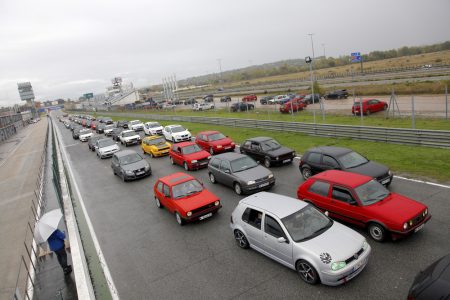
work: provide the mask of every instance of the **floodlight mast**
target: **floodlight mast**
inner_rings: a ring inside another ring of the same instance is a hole
[[[308,65],[309,63],[310,71],[311,89],[311,93],[313,104],[315,103],[314,90],[313,78],[312,69],[312,60],[310,56],[306,56],[308,57],[305,57],[305,61]],[[314,125],[316,122],[316,110],[314,107],[313,111],[314,121]]]

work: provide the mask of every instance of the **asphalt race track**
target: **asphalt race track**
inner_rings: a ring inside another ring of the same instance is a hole
[[[205,183],[205,187],[221,198],[223,208],[212,218],[180,227],[173,216],[164,209],[158,209],[154,203],[152,188],[157,178],[176,172],[185,170],[180,166],[171,166],[168,157],[154,158],[146,157],[154,171],[150,177],[131,182],[122,182],[118,176],[114,176],[108,159],[101,160],[89,150],[87,144],[72,139],[71,132],[59,122],[55,122],[60,130],[76,180],[120,297],[124,299],[246,299],[250,298],[267,299],[291,298],[302,299],[406,299],[407,293],[416,274],[423,268],[450,251],[450,189],[407,181],[395,178],[390,189],[427,204],[433,217],[420,232],[406,239],[394,242],[376,243],[363,232],[372,247],[372,254],[365,270],[347,284],[337,287],[311,286],[303,282],[295,272],[252,250],[241,250],[235,243],[229,224],[231,212],[242,197],[235,194],[233,190],[219,184],[214,185],[209,182],[206,169],[189,172]],[[298,170],[298,160],[290,165],[271,168],[277,181],[271,192],[295,197],[297,187],[303,180]],[[142,153],[140,146],[130,146],[138,152]]]

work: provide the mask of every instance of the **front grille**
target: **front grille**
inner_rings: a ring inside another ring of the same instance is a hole
[[[425,218],[421,212],[420,214],[413,218],[412,221],[412,225],[410,226],[414,226],[422,222]]]
[[[208,158],[204,159],[198,160],[198,164],[205,164],[209,163],[209,159]]]
[[[171,149],[168,147],[162,147],[157,149],[160,151]]]
[[[383,175],[378,177],[375,179],[379,182],[381,182],[385,180],[390,179],[390,178],[389,174],[385,174]]]
[[[358,252],[346,260],[345,259],[346,264],[350,264],[353,261],[359,258],[359,256],[363,253],[364,249],[362,247]]]
[[[210,203],[210,204],[203,206],[199,208],[195,209],[191,211],[192,213],[192,215],[194,215],[198,213],[200,213],[209,209],[215,206],[215,204],[214,203]]]
[[[289,153],[281,156],[279,156],[279,160],[282,161],[288,159],[292,159],[293,156],[292,153]]]
[[[145,168],[139,168],[141,169],[134,170],[134,173],[142,172],[145,171]]]
[[[162,134],[162,130],[157,130],[156,133],[158,134]]]
[[[269,176],[264,176],[266,177],[260,178],[255,180],[256,183],[260,182],[265,181],[270,178],[267,177]]]

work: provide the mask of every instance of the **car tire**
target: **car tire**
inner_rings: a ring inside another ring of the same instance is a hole
[[[307,283],[313,285],[317,284],[319,281],[319,276],[317,272],[313,266],[308,262],[305,260],[299,260],[296,264],[296,268],[297,272],[302,280]]]
[[[211,155],[214,155],[214,152],[213,147],[210,147],[209,152]]]
[[[185,162],[184,161],[183,166],[186,171],[189,171],[189,167],[187,163]]]
[[[163,208],[163,205],[161,204],[159,199],[155,196],[154,198],[155,200],[156,206],[161,209]]]
[[[372,239],[378,242],[383,242],[386,238],[386,230],[381,224],[374,222],[370,223],[367,228],[368,232]]]
[[[175,212],[175,216],[177,223],[181,226],[182,226],[186,223],[185,222],[181,217],[178,212]]]
[[[270,160],[267,156],[264,160],[264,165],[266,168],[270,168],[271,164]]]
[[[248,249],[249,247],[250,246],[248,241],[244,234],[239,230],[235,230],[234,233],[235,240],[240,248],[244,249]]]
[[[122,181],[125,182],[126,182],[126,178],[124,173],[122,173],[121,176]]]
[[[213,173],[209,173],[209,176],[210,182],[214,184],[218,182],[217,181]]]
[[[312,173],[310,168],[309,167],[305,167],[301,169],[301,172],[304,179],[306,180],[312,176]]]
[[[236,183],[233,185],[235,193],[239,195],[242,195],[242,189],[240,184],[238,183]]]
[[[175,164],[172,157],[170,155],[169,159],[171,164],[174,165]]]

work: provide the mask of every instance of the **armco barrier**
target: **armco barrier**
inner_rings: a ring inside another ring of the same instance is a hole
[[[160,120],[179,122],[188,122],[248,128],[257,128],[267,130],[296,132],[309,135],[330,137],[337,138],[347,138],[400,144],[426,146],[444,148],[450,148],[450,131],[438,130],[430,130],[408,129],[397,128],[375,127],[344,125],[319,124],[295,122],[289,122],[251,119],[227,118],[203,117],[168,115],[148,114],[126,113],[116,113],[108,112],[108,115],[117,116],[122,116],[145,119]]]

